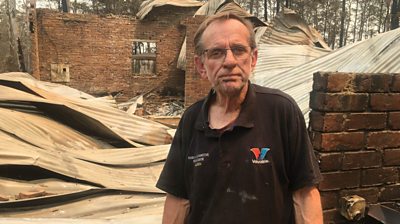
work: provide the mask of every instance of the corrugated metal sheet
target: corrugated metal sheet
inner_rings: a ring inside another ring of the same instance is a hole
[[[278,45],[309,45],[307,46],[322,48],[327,50],[331,50],[317,30],[310,26],[297,14],[292,10],[284,8],[286,9],[282,12],[277,14],[271,24],[263,29],[256,30],[262,34],[257,34],[262,37],[258,40],[260,44]]]
[[[115,108],[109,106],[102,103],[80,99],[67,98],[63,96],[40,88],[24,81],[15,81],[8,79],[5,82],[0,75],[0,85],[5,85],[24,91],[36,94],[50,101],[44,104],[35,104],[36,107],[54,117],[60,117],[62,111],[69,118],[75,119],[74,122],[82,122],[82,118],[86,122],[85,125],[90,124],[97,128],[101,126],[106,127],[114,132],[122,138],[136,146],[142,146],[141,144],[156,145],[171,143],[171,138],[167,131],[170,128],[164,125],[133,115],[128,114]],[[0,96],[3,100],[0,101],[20,101],[27,102],[36,101],[39,99],[33,95],[16,99],[15,96],[9,94],[6,98],[5,95]],[[65,109],[54,114],[54,105],[65,107]],[[6,90],[4,94],[8,94]]]
[[[149,165],[146,167],[124,169],[120,168],[102,166],[97,164],[77,159],[67,151],[61,151],[53,149],[43,149],[16,139],[0,131],[0,164],[5,165],[17,165],[34,166],[49,170],[74,179],[92,183],[98,186],[102,186],[106,188],[144,192],[153,192],[162,193],[159,189],[155,188],[156,181],[162,168],[162,164]]]
[[[1,214],[0,223],[19,223],[18,220],[24,220],[24,223],[59,223],[58,221],[62,221],[61,223],[149,223],[161,223],[161,216],[165,197],[159,194],[136,194],[120,192],[110,192],[106,193],[102,193],[79,199],[61,201],[50,207],[44,207],[39,204],[36,209],[31,209],[27,211],[26,207],[16,207],[9,209],[0,209]],[[3,219],[7,217],[13,217],[13,219]]]
[[[141,20],[145,18],[148,13],[152,11],[152,9],[156,7],[160,7],[165,5],[169,5],[181,7],[199,7],[203,5],[204,3],[194,0],[147,0],[143,2],[142,3],[139,10],[139,11],[136,15],[137,18]]]
[[[306,63],[329,53],[331,50],[325,42],[322,37],[314,28],[307,25],[303,19],[293,11],[289,9],[285,9],[283,12],[279,13],[269,25],[264,27],[260,27],[256,29],[256,39],[258,46],[258,62],[251,79],[255,83],[262,83],[266,76],[273,77],[289,69]],[[265,74],[267,70],[269,74]]]
[[[71,193],[84,191],[97,188],[97,187],[85,184],[68,182],[53,178],[35,180],[31,181],[17,180],[8,178],[4,178],[0,177],[0,191],[2,196],[9,200],[5,202],[0,202],[0,207],[5,206],[3,205],[9,201],[13,201],[17,200],[21,201],[21,198],[19,198],[19,194],[25,192],[43,192],[42,196],[49,195],[58,195]]]
[[[264,72],[268,70],[268,76],[272,77],[290,68],[298,66],[320,57],[330,52],[331,51],[320,48],[313,47],[308,45],[281,45],[259,44],[258,47],[258,58],[257,65],[253,73],[252,82],[257,83],[261,83],[265,77]]]
[[[254,79],[256,83],[265,86],[281,89],[293,97],[299,105],[305,116],[308,120],[309,102],[309,93],[312,89],[312,81],[313,73],[318,71],[335,72],[379,73],[400,73],[400,29],[396,29],[385,33],[380,34],[374,37],[336,50],[326,55],[304,64],[284,71],[278,74],[271,75],[267,67],[258,69]]]

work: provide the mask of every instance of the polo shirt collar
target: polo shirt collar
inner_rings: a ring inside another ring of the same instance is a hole
[[[248,128],[254,127],[254,123],[256,104],[256,94],[255,87],[248,81],[248,90],[246,94],[245,98],[242,104],[240,113],[238,117],[234,123],[234,127],[238,126]],[[210,103],[215,95],[216,94],[214,89],[211,89],[209,93],[205,99],[202,105],[200,113],[196,121],[195,128],[199,130],[204,130],[209,129],[209,119],[208,114],[209,116],[208,110],[209,112]]]

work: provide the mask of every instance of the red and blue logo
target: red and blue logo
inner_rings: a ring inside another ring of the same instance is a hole
[[[251,148],[251,150],[250,150],[254,155],[255,159],[253,159],[253,163],[265,163],[270,162],[264,158],[266,157],[268,150],[269,152],[270,148],[265,147],[267,148]]]

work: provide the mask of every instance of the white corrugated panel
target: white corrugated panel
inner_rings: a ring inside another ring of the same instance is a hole
[[[152,11],[153,8],[162,6],[167,5],[177,6],[180,7],[199,7],[203,5],[204,3],[194,0],[147,0],[143,2],[142,3],[139,10],[139,11],[136,15],[137,18],[141,20],[145,18],[148,13]]]
[[[255,83],[273,88],[281,89],[293,97],[299,105],[305,116],[308,120],[309,102],[309,94],[312,89],[313,73],[320,71],[329,72],[376,73],[400,73],[400,29],[396,29],[385,33],[380,34],[372,38],[338,49],[331,53],[302,65],[286,70],[278,74],[270,74],[268,68],[262,68],[257,70],[257,78]]]

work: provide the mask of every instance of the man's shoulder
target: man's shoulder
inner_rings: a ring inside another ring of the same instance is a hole
[[[191,114],[196,114],[200,112],[205,100],[206,99],[202,99],[194,103],[185,109],[184,115]]]
[[[271,88],[262,86],[255,84],[251,84],[255,87],[254,88],[256,95],[262,99],[268,99],[269,101],[274,100],[278,100],[284,102],[286,102],[292,104],[296,104],[296,103],[292,97],[286,93],[278,89]]]
[[[197,118],[201,113],[201,112],[205,99],[201,99],[203,100],[200,100],[186,108],[182,116],[181,120],[185,122],[186,124],[195,122],[197,119]]]

